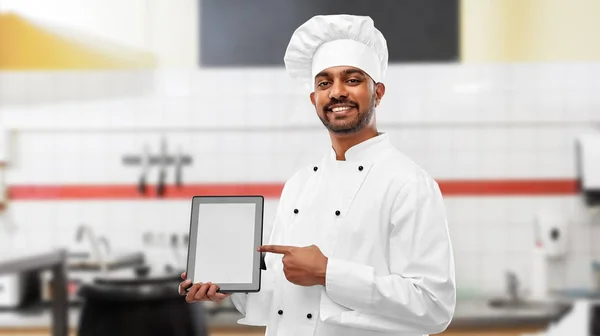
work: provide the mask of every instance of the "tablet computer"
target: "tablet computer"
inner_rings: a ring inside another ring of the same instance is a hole
[[[240,292],[260,292],[262,254],[256,250],[262,245],[264,200],[263,196],[194,196],[192,200],[187,263],[187,279],[191,280],[193,284],[210,282],[219,285],[219,292],[227,293]]]

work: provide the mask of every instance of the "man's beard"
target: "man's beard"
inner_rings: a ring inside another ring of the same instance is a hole
[[[374,116],[375,108],[376,95],[373,95],[367,110],[363,112],[360,111],[360,106],[356,105],[357,112],[355,118],[347,121],[340,125],[336,125],[328,120],[328,114],[334,115],[332,111],[327,110],[327,106],[324,107],[324,116],[319,115],[319,117],[325,127],[331,132],[338,134],[342,134],[346,135],[356,133],[360,131],[369,125]],[[332,105],[338,103],[344,103],[347,101],[338,101],[332,102],[327,105]]]

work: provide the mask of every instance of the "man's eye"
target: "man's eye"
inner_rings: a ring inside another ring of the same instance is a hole
[[[323,86],[329,83],[330,82],[321,82],[320,81],[319,86]]]
[[[359,80],[357,79],[349,79],[348,81],[351,83],[359,83]]]

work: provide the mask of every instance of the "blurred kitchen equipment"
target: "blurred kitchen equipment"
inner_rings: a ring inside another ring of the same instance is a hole
[[[506,273],[507,283],[507,289],[510,300],[517,301],[520,299],[519,296],[519,290],[520,284],[519,280],[517,276],[514,272],[508,272]]]
[[[506,295],[504,296],[492,298],[489,302],[490,306],[497,308],[517,308],[526,304],[522,297],[521,288],[520,290],[521,285],[519,280],[517,274],[511,271],[507,271],[505,274],[506,284]]]
[[[177,268],[181,267],[185,268],[185,265],[187,256],[182,253],[181,253],[180,249],[182,249],[182,245],[179,241],[179,235],[177,234],[172,234],[170,238],[170,244],[169,244],[173,253],[174,263]]]
[[[7,274],[0,275],[0,308],[19,308],[34,302],[39,302],[41,298],[40,289],[40,282],[39,273],[36,269],[35,271],[30,271]]]
[[[20,306],[22,302],[24,290],[23,286],[21,286],[22,280],[22,275],[23,274],[19,273],[14,274],[7,274],[0,276],[0,308],[12,308]]]
[[[547,330],[541,333],[529,333],[521,335],[523,336],[596,336],[600,335],[600,301],[596,300],[582,299],[574,302],[572,308],[567,314],[557,321],[551,324]]]
[[[600,261],[596,261],[592,262],[592,269],[594,280],[595,290],[599,292],[600,292]]]
[[[101,252],[99,246],[100,242],[93,231],[91,227],[85,224],[81,224],[77,229],[76,234],[76,241],[81,242],[86,235],[92,252],[92,259],[96,260],[100,264],[101,270],[104,274],[107,270],[107,267],[105,257]]]
[[[39,273],[40,281],[39,279],[40,284],[39,289],[40,292],[39,303],[45,306],[50,305],[54,299],[54,288],[55,284],[54,277],[51,271],[45,270]],[[78,287],[84,282],[71,272],[68,272],[66,276],[66,287],[67,301],[68,305],[72,305],[76,306],[82,302],[77,295]]]
[[[538,212],[534,220],[534,240],[532,248],[532,264],[530,276],[530,298],[537,300],[543,300],[547,298],[549,289],[548,270],[552,261],[562,258],[566,255],[567,249],[569,220],[564,214],[554,211],[544,210]]]
[[[175,185],[180,188],[181,188],[183,184],[182,179],[182,172],[184,161],[183,163],[184,158],[182,153],[181,146],[178,147],[178,152],[175,165],[176,165],[175,170]]]
[[[183,297],[178,294],[178,287],[181,279],[179,274],[152,274],[148,266],[137,269],[135,273],[106,276],[95,279],[94,283],[82,285],[79,294],[84,300],[79,323],[79,336],[119,335],[136,336],[161,336],[165,335],[180,336],[204,336],[208,333],[201,304],[188,304]]]
[[[142,165],[142,173],[137,184],[138,193],[143,194],[147,193],[148,181],[148,175],[151,167],[155,165],[159,166],[157,189],[157,197],[164,197],[166,191],[167,175],[167,168],[171,165],[175,165],[175,184],[178,188],[183,186],[183,167],[187,165],[191,165],[192,161],[191,156],[183,154],[181,146],[178,146],[178,152],[174,155],[169,155],[167,148],[167,141],[164,136],[161,138],[160,151],[158,155],[150,155],[148,146],[144,145],[142,155],[124,155],[122,161],[124,165]]]
[[[0,251],[0,275],[24,272],[37,272],[48,269],[52,270],[54,279],[52,308],[51,312],[52,318],[52,335],[66,336],[69,333],[67,329],[69,312],[67,307],[66,280],[65,266],[67,253],[64,249],[54,250],[37,249],[36,246],[31,246],[26,249],[20,250],[16,249]]]
[[[568,245],[569,223],[568,217],[561,212],[545,210],[546,211],[540,211],[536,216],[534,224],[535,246],[540,247],[549,259],[558,259],[564,257],[566,254]]]
[[[157,186],[157,193],[158,197],[163,197],[165,193],[166,187],[166,167],[168,163],[167,146],[166,140],[163,136],[161,143],[161,149],[159,161],[159,174]]]
[[[108,257],[111,253],[111,249],[110,244],[107,238],[103,236],[99,236],[97,240],[100,245],[101,243],[104,247],[105,251],[105,256],[107,256]]]
[[[529,299],[542,300],[548,297],[548,260],[547,255],[541,244],[537,244],[533,247],[532,258],[532,266],[530,272],[530,281]]]
[[[145,232],[142,236],[142,240],[144,247],[152,247],[154,244],[154,236],[152,232]]]
[[[150,157],[148,145],[144,144],[143,152],[141,160],[142,170],[142,174],[141,174],[138,186],[138,191],[141,195],[145,195],[147,192],[147,176],[149,171],[150,165]]]
[[[579,190],[583,195],[586,203],[590,208],[600,209],[600,133],[596,132],[597,133],[586,134],[579,137],[576,143],[576,153],[578,177],[578,184]]]

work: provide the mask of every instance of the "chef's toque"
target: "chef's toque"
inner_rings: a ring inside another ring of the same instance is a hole
[[[375,28],[373,20],[367,16],[343,15],[320,15],[313,17],[296,29],[292,36],[285,53],[284,60],[287,72],[293,78],[298,80],[312,91],[314,87],[315,76],[324,69],[336,66],[349,66],[359,68],[369,75],[376,82],[381,82],[387,69],[388,61],[388,52],[386,40],[379,30]]]

